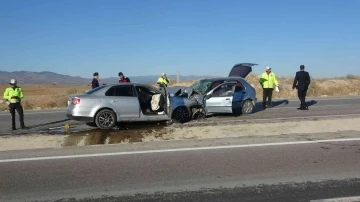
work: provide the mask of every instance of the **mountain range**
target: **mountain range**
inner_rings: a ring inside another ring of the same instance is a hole
[[[0,71],[0,83],[5,84],[9,83],[10,79],[16,79],[19,84],[57,84],[62,85],[66,84],[73,85],[87,85],[91,82],[92,78],[85,78],[77,76],[73,76],[65,75],[47,71],[40,72],[24,71],[13,71],[15,72]],[[141,83],[150,84],[155,83],[159,77],[159,75],[148,75],[146,76],[129,76],[132,82],[137,82]],[[180,74],[180,81],[189,80],[196,80],[204,78],[210,78],[215,76],[203,76],[189,75],[185,76]],[[100,78],[99,81],[102,85],[104,83],[108,84],[113,83],[118,83],[118,77],[111,77],[109,78]],[[169,80],[176,80],[177,76],[175,75],[168,75]]]

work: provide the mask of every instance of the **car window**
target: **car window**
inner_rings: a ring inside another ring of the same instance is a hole
[[[217,82],[213,82],[211,88],[208,90],[211,90],[223,83],[225,81],[215,81]]]
[[[133,90],[133,86],[116,86],[111,88],[106,92],[106,94],[104,95],[109,96],[120,96],[125,97],[123,96],[130,97],[134,97],[135,95]]]
[[[84,93],[87,94],[91,94],[107,86],[102,85],[104,86],[100,86],[90,90]]]
[[[225,84],[227,85],[223,85],[214,90],[212,94],[212,97],[227,97],[231,96],[232,92],[233,94],[233,89],[235,86],[235,84]]]
[[[236,92],[244,90],[244,89],[243,85],[239,82],[236,83],[235,92]]]

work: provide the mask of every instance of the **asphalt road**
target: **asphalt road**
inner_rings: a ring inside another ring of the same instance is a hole
[[[235,120],[262,119],[267,120],[283,118],[306,117],[319,117],[344,116],[348,116],[352,115],[356,116],[360,116],[360,97],[331,97],[327,98],[309,98],[308,102],[310,106],[310,111],[299,111],[295,109],[299,106],[299,101],[295,99],[290,100],[274,100],[274,108],[263,110],[259,107],[257,107],[256,112],[250,115],[240,116],[236,117],[227,115],[220,115],[215,117],[211,117],[206,121],[214,121],[219,122],[229,120]],[[64,126],[65,123],[70,123],[73,125],[79,125],[79,122],[69,121],[65,114],[65,109],[60,110],[25,111],[25,124],[31,129],[15,131],[17,133],[21,133],[25,132],[29,133],[48,129],[52,127],[57,127]],[[10,116],[9,112],[0,112],[0,134],[4,134],[11,133]],[[260,102],[258,106],[262,106]],[[19,126],[18,122],[17,126]]]
[[[279,142],[271,144],[245,144],[237,145],[233,144],[220,147],[197,147],[151,150],[146,151],[132,150],[128,147],[110,146],[85,147],[82,151],[78,148],[71,148],[52,150],[46,150],[7,152],[0,153],[0,201],[68,201],[67,198],[76,198],[69,201],[181,201],[279,201],[306,201],[340,197],[354,197],[360,194],[360,138],[353,139],[321,140],[324,142]]]

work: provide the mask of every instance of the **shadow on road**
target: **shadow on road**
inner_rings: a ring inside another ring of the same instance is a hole
[[[40,124],[29,126],[28,129],[36,128],[37,127],[41,127],[54,124],[62,123],[71,120],[69,119],[64,119],[62,120],[51,122]]]
[[[272,103],[273,107],[276,107],[283,104],[286,105],[290,104],[289,103],[289,102],[286,98],[285,100],[273,101]],[[263,106],[263,102],[260,102],[256,103],[254,111],[254,113],[259,112],[264,110]]]

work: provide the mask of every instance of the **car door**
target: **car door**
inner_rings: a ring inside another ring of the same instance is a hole
[[[244,96],[246,93],[244,86],[240,83],[242,82],[237,81],[235,88],[233,99],[233,109],[235,108],[240,109],[242,105],[244,98]]]
[[[133,85],[119,85],[111,88],[106,92],[106,96],[109,102],[112,107],[116,112],[118,117],[121,119],[135,119],[140,117],[140,107],[138,99],[136,95],[135,90]]]
[[[224,83],[218,86],[211,91],[207,94],[206,103],[206,109],[207,113],[233,113],[232,107],[234,93],[236,85],[236,82],[231,82],[229,83]]]

